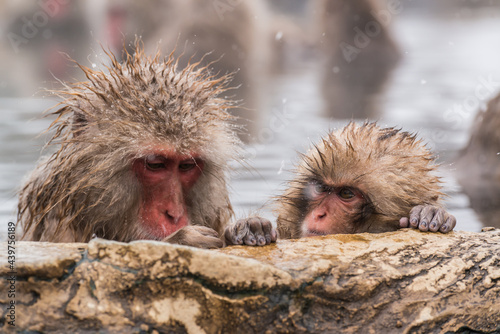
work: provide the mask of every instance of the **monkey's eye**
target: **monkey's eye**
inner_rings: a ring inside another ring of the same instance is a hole
[[[163,163],[154,163],[146,162],[146,167],[150,170],[154,170],[152,171],[163,169],[165,168],[165,164]]]
[[[350,199],[354,197],[355,197],[355,193],[351,190],[347,188],[343,188],[339,191],[338,195],[343,199]]]
[[[145,162],[146,168],[152,171],[157,171],[166,168],[165,160],[164,158],[152,155],[153,156],[148,156],[145,158]]]
[[[191,170],[197,166],[198,165],[194,162],[187,162],[179,164],[179,170],[185,172]]]

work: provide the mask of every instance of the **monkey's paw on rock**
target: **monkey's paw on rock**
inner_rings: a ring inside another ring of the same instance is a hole
[[[456,218],[447,212],[444,208],[432,205],[417,205],[410,212],[409,217],[402,217],[400,220],[400,228],[414,228],[426,232],[426,231],[447,233],[453,230],[456,225]]]
[[[5,315],[0,324],[0,332],[101,333],[182,332],[197,333],[494,333],[500,330],[500,230],[480,232],[423,233],[410,228],[389,233],[369,234],[335,235],[278,241],[265,247],[234,246],[216,250],[207,250],[153,241],[138,241],[123,243],[96,239],[86,244],[59,244],[39,242],[18,242],[14,282],[8,266],[0,266],[0,292],[15,288],[15,327],[8,325],[10,298],[6,292],[0,298],[0,306]],[[7,252],[0,252],[0,262],[8,263]]]
[[[276,242],[278,235],[276,229],[274,229],[271,222],[265,218],[257,217],[249,217],[251,218],[241,219],[235,223],[227,227],[224,233],[225,245],[239,245],[262,246]]]

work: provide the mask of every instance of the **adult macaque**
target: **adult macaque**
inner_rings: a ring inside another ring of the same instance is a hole
[[[22,229],[24,240],[59,242],[88,242],[93,236],[125,242],[138,239],[151,239],[206,248],[223,247],[222,233],[233,214],[226,185],[228,161],[239,155],[240,143],[234,131],[233,118],[226,110],[232,104],[219,95],[225,90],[229,77],[214,79],[206,68],[193,64],[177,72],[177,60],[171,55],[165,59],[146,56],[138,42],[134,55],[126,54],[126,60],[122,65],[110,54],[111,65],[106,72],[80,66],[89,81],[68,86],[66,91],[59,93],[64,100],[53,114],[58,117],[51,127],[56,131],[50,143],[58,146],[56,152],[41,161],[22,189],[19,200],[18,222]],[[238,221],[239,230],[247,228],[240,243],[262,245],[272,241],[270,229],[267,222],[250,220]],[[232,228],[225,234],[231,236]]]
[[[329,134],[310,150],[302,159],[297,169],[295,179],[289,182],[289,187],[278,199],[278,217],[277,221],[280,238],[293,238],[342,233],[380,232],[391,231],[404,227],[418,228],[423,231],[450,232],[456,224],[455,218],[444,210],[439,203],[441,195],[439,178],[431,174],[435,167],[431,154],[414,135],[392,128],[381,128],[374,123],[366,123],[362,125],[351,123],[343,129]]]

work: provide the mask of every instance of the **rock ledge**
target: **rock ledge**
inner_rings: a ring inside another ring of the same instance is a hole
[[[204,250],[149,241],[138,241],[127,244],[97,239],[87,244],[62,244],[18,242],[16,246],[15,327],[9,326],[9,269],[5,265],[0,268],[1,286],[0,304],[3,316],[0,323],[0,332],[105,333],[322,333],[329,332],[362,333],[500,333],[500,229],[480,233],[456,232],[445,235],[403,230],[381,234],[338,235],[283,241],[262,248],[246,247],[231,247],[216,251]],[[3,264],[8,263],[5,250],[0,258]]]

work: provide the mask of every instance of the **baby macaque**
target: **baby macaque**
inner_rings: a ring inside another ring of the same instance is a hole
[[[447,213],[440,203],[442,195],[439,178],[431,173],[436,169],[433,158],[426,147],[415,136],[394,128],[381,128],[375,123],[366,123],[362,125],[351,123],[344,128],[328,134],[303,157],[297,168],[294,179],[289,182],[287,190],[278,198],[277,219],[279,238],[296,238],[331,234],[393,231],[399,228],[411,227],[426,231],[447,233],[455,227],[456,221],[455,217]]]

